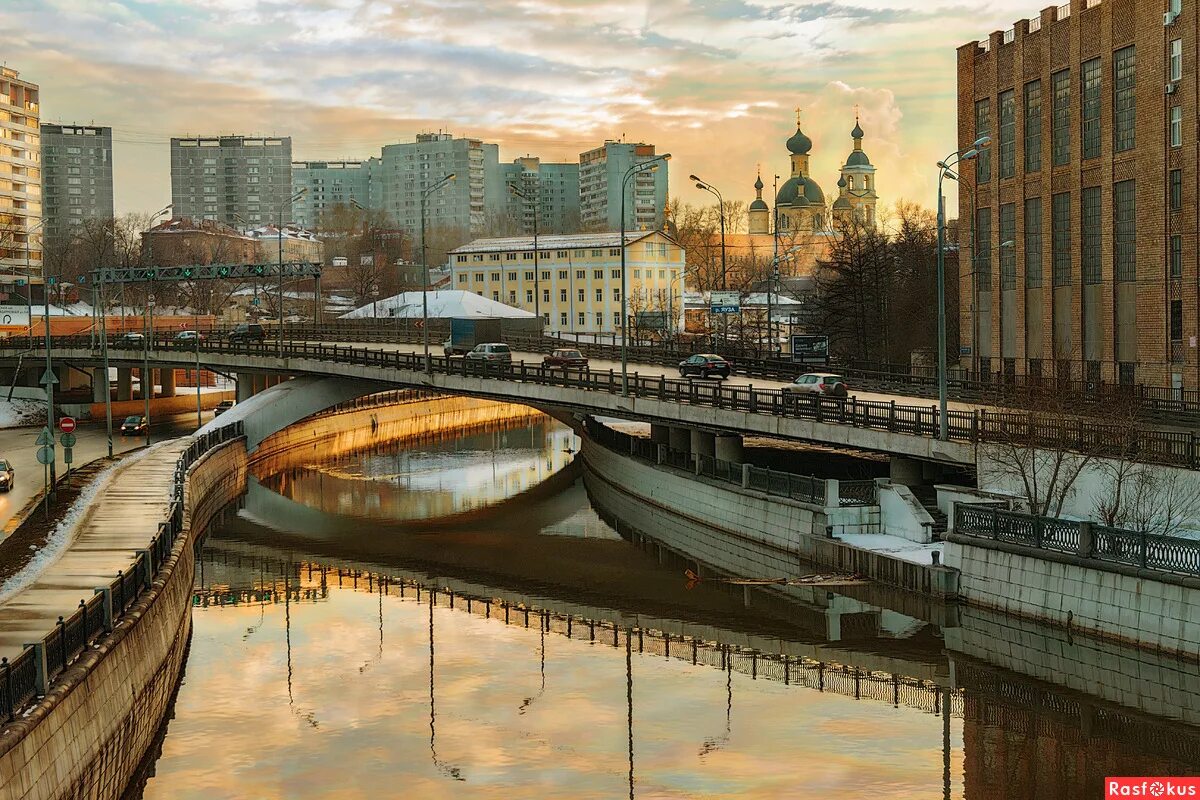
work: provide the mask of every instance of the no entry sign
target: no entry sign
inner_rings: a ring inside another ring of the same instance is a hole
[[[76,420],[72,417],[67,416],[60,418],[58,426],[63,433],[72,433],[76,428]]]

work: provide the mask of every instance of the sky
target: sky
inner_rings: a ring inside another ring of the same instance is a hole
[[[693,172],[719,188],[727,199],[751,200],[758,167],[769,190],[773,175],[790,171],[784,141],[794,132],[797,106],[804,130],[814,141],[811,171],[828,196],[835,196],[838,170],[853,146],[848,136],[858,107],[883,204],[906,198],[933,207],[937,161],[956,146],[956,47],[1037,14],[1041,5],[1021,0],[42,0],[0,0],[0,29],[6,32],[1,60],[41,87],[42,120],[112,126],[116,212],[153,211],[169,203],[169,137],[228,134],[291,135],[296,161],[376,156],[381,146],[438,129],[499,144],[501,162],[529,154],[569,162],[606,139],[646,141],[669,153],[671,197],[699,205],[712,200],[686,179]]]

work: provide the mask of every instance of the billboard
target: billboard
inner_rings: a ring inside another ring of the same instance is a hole
[[[0,325],[5,326],[29,326],[29,315],[27,305],[5,304],[0,304]]]
[[[828,337],[824,335],[807,335],[793,334],[791,338],[791,350],[793,360],[801,363],[812,364],[828,364]]]
[[[712,314],[738,314],[740,311],[740,293],[736,291],[712,291],[710,294],[710,309]]]
[[[668,330],[668,316],[666,312],[660,311],[639,311],[636,315],[635,324],[638,329],[664,331]]]

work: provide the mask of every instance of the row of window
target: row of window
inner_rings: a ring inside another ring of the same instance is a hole
[[[514,305],[517,301],[517,290],[508,290],[508,302]],[[526,303],[532,304],[534,300],[534,290],[528,288],[525,292]],[[551,302],[551,291],[543,288],[541,300],[545,303]],[[559,292],[559,302],[566,303],[569,299],[567,290],[562,288]],[[604,302],[603,290],[598,288],[595,291],[595,302],[600,303]],[[620,302],[620,288],[612,288],[612,302]],[[578,289],[578,302],[587,302],[584,289]],[[494,301],[500,301],[500,290],[493,290],[491,294]]]
[[[485,261],[485,254],[487,261],[500,261],[502,255],[504,260],[509,261],[518,260],[518,253],[510,252],[509,253],[469,254],[455,254],[455,263],[479,263]],[[646,256],[664,258],[669,255],[668,243],[649,243],[647,247]],[[538,260],[559,259],[571,257],[572,251],[564,250],[556,250],[551,257],[551,251],[544,251],[538,250]],[[580,258],[600,258],[605,256],[605,248],[587,250],[577,249],[573,251],[574,256]],[[620,257],[622,248],[607,248],[607,255],[611,257]],[[534,260],[534,255],[532,251],[522,251],[520,255],[521,260]]]
[[[496,272],[490,272],[490,281],[500,281],[503,274],[508,281],[517,281],[519,273],[515,271],[510,271],[506,273]],[[604,269],[592,269],[592,279],[604,280]],[[559,280],[569,280],[569,270],[557,270],[557,276]],[[575,271],[575,278],[579,280],[586,280],[587,270],[579,269]],[[523,280],[531,281],[535,280],[535,271],[524,271]],[[632,273],[634,279],[642,279],[643,268],[633,268]],[[621,279],[621,269],[610,269],[610,277],[614,279]],[[540,280],[550,280],[552,272],[544,269],[540,274]],[[648,268],[644,270],[646,280],[653,280],[655,270]],[[667,269],[657,269],[658,279],[665,280],[667,276]],[[474,273],[476,282],[483,282],[485,273]],[[459,283],[466,282],[468,273],[459,273]]]

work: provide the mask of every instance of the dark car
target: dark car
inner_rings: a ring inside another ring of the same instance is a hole
[[[4,459],[0,459],[0,492],[9,492],[13,485],[15,477],[15,472],[11,463]]]
[[[228,336],[228,342],[233,343],[264,344],[266,337],[265,330],[261,324],[255,323],[240,323],[234,327]]]
[[[227,400],[222,400],[214,407],[214,416],[219,416],[226,411],[230,410],[235,405],[235,401],[226,399]]]
[[[113,347],[118,347],[141,348],[145,341],[145,337],[142,333],[134,332],[127,332],[115,338],[113,342]]]
[[[543,367],[549,368],[574,369],[587,369],[589,361],[578,349],[556,349],[543,357]]]
[[[696,376],[704,378],[714,377],[728,378],[732,370],[730,362],[719,355],[713,354],[696,354],[679,363],[680,375],[684,377]]]
[[[135,435],[145,433],[148,426],[145,416],[130,416],[125,419],[120,428],[120,433],[122,436],[127,435]]]

